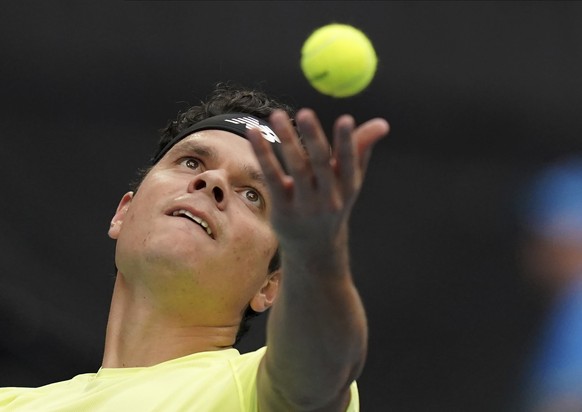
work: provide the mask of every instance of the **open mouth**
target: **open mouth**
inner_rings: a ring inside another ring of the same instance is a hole
[[[211,228],[209,226],[208,222],[207,222],[199,217],[194,215],[190,212],[186,210],[182,209],[180,209],[173,212],[171,216],[182,217],[186,218],[197,224],[204,229],[209,236],[214,239]]]

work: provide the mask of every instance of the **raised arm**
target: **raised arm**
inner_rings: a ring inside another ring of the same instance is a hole
[[[349,385],[359,376],[364,364],[367,345],[367,326],[365,312],[353,281],[349,263],[348,236],[348,220],[363,181],[368,160],[374,143],[388,133],[389,127],[384,119],[373,119],[356,128],[352,116],[342,116],[335,122],[332,152],[316,116],[310,109],[303,109],[297,113],[296,121],[303,137],[307,152],[302,148],[285,112],[275,112],[271,117],[271,123],[282,142],[283,157],[289,174],[285,173],[275,156],[270,145],[253,130],[249,136],[266,177],[273,199],[272,221],[281,245],[283,273],[280,294],[272,309],[267,328],[267,351],[258,373],[259,406],[261,411],[309,410],[336,411],[345,410],[349,401]]]

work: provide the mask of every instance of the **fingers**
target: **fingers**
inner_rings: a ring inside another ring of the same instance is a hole
[[[284,165],[289,175],[288,177],[273,150],[272,144],[268,142],[255,130],[249,131],[249,137],[265,174],[275,202],[288,202],[316,207],[326,204],[333,209],[342,203],[342,199],[351,203],[360,188],[373,145],[389,131],[389,124],[383,119],[377,118],[366,122],[356,128],[354,119],[348,115],[341,116],[334,125],[334,149],[333,154],[318,118],[311,109],[302,109],[297,114],[295,119],[302,136],[305,147],[302,146],[286,113],[280,110],[274,111],[270,118],[271,126],[281,141],[281,149]]]
[[[332,195],[334,190],[335,178],[331,163],[332,157],[332,152],[328,141],[317,117],[313,111],[309,109],[301,109],[296,116],[296,121],[302,136],[307,154],[306,164],[308,164],[306,172],[310,172],[311,176],[310,187],[305,187],[306,195],[313,196],[313,190],[323,199],[329,199]]]
[[[348,115],[339,117],[334,125],[334,143],[333,141],[335,156],[335,171],[340,182],[342,192],[344,197],[351,196],[354,190],[354,185],[359,177],[359,168],[356,160],[357,152],[352,135],[355,125],[354,119]]]
[[[363,176],[364,175],[371,153],[371,149],[376,142],[389,133],[390,127],[387,121],[381,118],[374,118],[357,127],[353,134],[353,138],[356,143],[359,160],[359,166]]]
[[[271,146],[271,143],[264,139],[258,129],[252,129],[247,132],[248,138],[252,145],[260,165],[263,171],[268,186],[271,192],[271,197],[274,205],[282,201],[289,200],[292,194],[292,183],[289,178],[284,172]]]
[[[307,201],[309,194],[306,188],[312,186],[313,177],[310,163],[307,158],[307,154],[301,145],[296,133],[287,114],[280,110],[276,110],[270,117],[270,123],[281,142],[281,150],[286,169],[293,179],[294,185],[294,192],[293,194],[298,201]]]

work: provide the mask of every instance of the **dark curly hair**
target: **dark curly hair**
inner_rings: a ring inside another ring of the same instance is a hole
[[[291,106],[278,101],[259,90],[246,88],[232,83],[218,83],[213,91],[205,101],[201,101],[199,105],[192,106],[183,112],[179,112],[176,119],[169,121],[165,128],[160,130],[160,138],[155,155],[165,148],[170,141],[184,130],[205,119],[222,114],[233,113],[246,113],[267,121],[272,112],[277,109],[283,109],[292,119],[295,111]],[[250,329],[250,320],[259,315],[248,305],[242,313],[242,319],[235,340],[234,345],[238,344],[243,335]],[[271,273],[280,268],[280,252],[279,247],[274,254],[268,266],[268,272]],[[140,170],[140,182],[150,169]],[[134,188],[137,190],[139,184]]]
[[[166,127],[160,130],[160,138],[158,146],[158,152],[162,150],[171,140],[184,130],[193,125],[205,119],[222,114],[233,113],[244,113],[249,114],[267,121],[270,115],[274,110],[279,109],[285,110],[292,119],[295,111],[291,106],[274,99],[262,91],[250,89],[230,83],[218,83],[213,91],[206,100],[195,106],[191,107],[182,113],[178,113],[177,118],[169,122]]]

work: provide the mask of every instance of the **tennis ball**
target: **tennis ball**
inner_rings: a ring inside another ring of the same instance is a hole
[[[347,97],[355,95],[365,89],[373,79],[377,65],[377,57],[373,45],[364,33],[352,26],[343,24],[329,24],[315,30],[307,39],[303,45],[301,52],[301,68],[309,83],[318,91],[326,95],[337,97]]]

